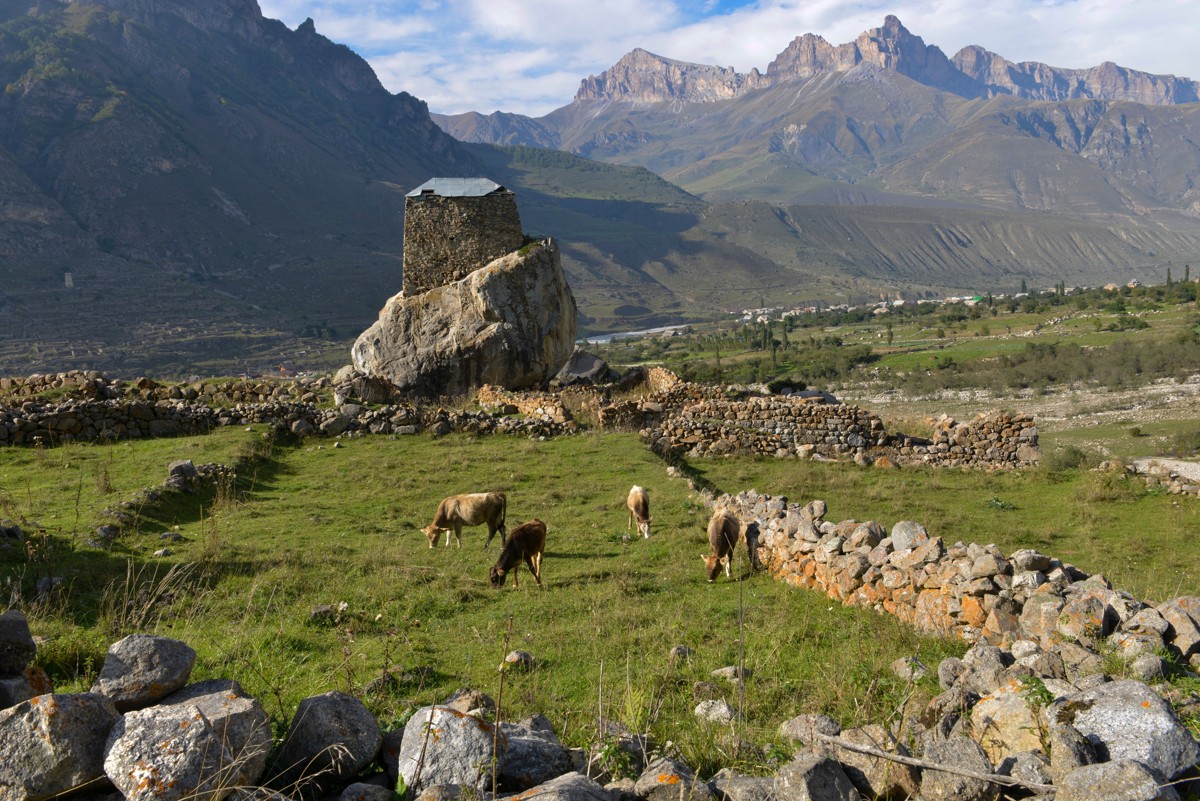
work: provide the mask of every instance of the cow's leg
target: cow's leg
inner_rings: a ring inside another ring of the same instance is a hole
[[[461,524],[454,526],[454,534],[456,542],[457,548],[461,549]]]
[[[540,578],[540,573],[541,553],[530,556],[526,555],[526,560],[529,566],[530,572],[533,573],[535,580],[539,588],[544,588]]]
[[[732,553],[725,561],[725,573],[728,579],[731,577],[731,559]]]
[[[520,563],[518,560],[512,569],[513,585],[514,590],[518,588],[518,576]]]
[[[485,548],[490,547],[490,543],[495,535],[497,530],[497,528],[490,522],[486,525],[488,525],[488,531],[489,531],[487,539],[485,543]]]

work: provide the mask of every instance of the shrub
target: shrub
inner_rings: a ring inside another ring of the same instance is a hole
[[[1101,461],[1097,455],[1073,444],[1067,444],[1051,450],[1043,455],[1042,466],[1053,473],[1068,470],[1093,467]]]

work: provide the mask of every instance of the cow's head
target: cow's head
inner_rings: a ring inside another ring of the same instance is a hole
[[[489,572],[489,577],[491,585],[494,589],[499,589],[503,587],[506,579],[506,571],[500,567],[493,566]]]
[[[729,560],[729,556],[719,557],[713,554],[702,554],[702,560],[704,561],[708,582],[710,583],[714,582],[722,567],[728,564]]]
[[[431,549],[435,547],[437,539],[441,529],[440,529],[432,524],[422,529],[429,541],[429,546]]]

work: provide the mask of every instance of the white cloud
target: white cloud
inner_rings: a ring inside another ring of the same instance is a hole
[[[863,30],[881,25],[886,14],[896,14],[910,31],[951,55],[965,45],[979,45],[1012,61],[1039,60],[1057,67],[1086,68],[1108,60],[1136,70],[1200,78],[1200,49],[1192,45],[1200,36],[1200,4],[1192,0],[1157,0],[1153,8],[1123,0],[847,0],[443,0],[259,0],[265,16],[279,18],[292,27],[312,16],[319,32],[366,55],[389,90],[409,92],[427,101],[432,111],[449,112],[502,110],[539,116],[570,101],[581,79],[603,71],[636,46],[678,60],[762,70],[794,37],[812,31],[835,45],[855,39]]]

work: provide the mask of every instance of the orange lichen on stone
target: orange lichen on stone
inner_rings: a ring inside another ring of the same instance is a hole
[[[680,783],[680,776],[677,774],[666,774],[665,773],[657,775],[657,780],[659,784],[673,785]]]

